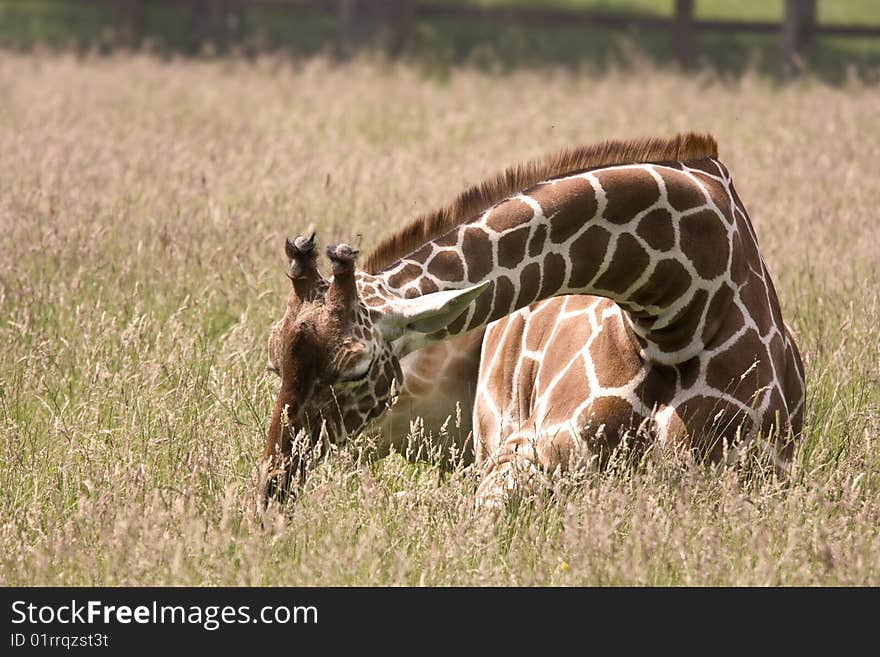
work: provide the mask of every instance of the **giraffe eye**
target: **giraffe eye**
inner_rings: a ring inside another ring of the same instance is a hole
[[[366,379],[373,365],[375,359],[364,360],[357,365],[351,370],[347,371],[339,381],[340,384],[350,384],[359,382]]]

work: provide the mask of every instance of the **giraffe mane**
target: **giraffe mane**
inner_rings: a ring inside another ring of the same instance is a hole
[[[465,190],[449,204],[433,212],[421,215],[391,236],[383,240],[370,254],[365,262],[365,271],[374,274],[415,250],[428,241],[444,234],[505,198],[545,180],[588,169],[608,166],[655,162],[683,161],[718,157],[716,141],[712,135],[688,132],[669,138],[646,138],[627,140],[608,140],[588,145],[561,150],[538,159],[527,161],[508,168],[500,173]]]

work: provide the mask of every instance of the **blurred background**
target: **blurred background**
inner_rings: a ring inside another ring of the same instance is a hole
[[[875,0],[633,0],[0,0],[0,46],[9,49],[71,49],[84,52],[108,52],[120,48],[143,50],[164,55],[181,54],[203,56],[234,54],[242,56],[281,51],[296,56],[318,54],[346,58],[366,49],[413,61],[430,73],[442,75],[456,65],[466,64],[495,72],[513,68],[557,66],[601,72],[611,67],[628,67],[645,59],[737,75],[751,69],[786,80],[806,71],[833,83],[855,76],[875,83],[880,67],[880,3]]]

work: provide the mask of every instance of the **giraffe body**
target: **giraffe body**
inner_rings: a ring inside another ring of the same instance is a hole
[[[402,385],[398,399],[369,429],[375,440],[375,456],[382,457],[392,451],[412,457],[418,455],[419,445],[411,445],[413,423],[420,422],[435,442],[442,439],[437,430],[446,424],[444,444],[434,446],[442,448],[446,457],[453,453],[465,463],[473,459],[472,420],[475,401],[483,331],[473,331],[455,339],[431,344],[401,359]]]
[[[599,149],[609,162],[591,162],[592,151],[561,159],[562,164],[532,171],[531,183],[466,217],[463,211],[435,223],[412,224],[393,249],[405,254],[371,273],[357,272],[332,252],[335,276],[326,293],[335,309],[323,332],[341,346],[331,349],[330,361],[355,358],[368,365],[358,386],[318,383],[346,395],[334,394],[334,410],[295,395],[280,396],[275,411],[297,407],[294,427],[319,406],[340,431],[359,431],[386,411],[390,377],[405,381],[400,362],[435,343],[484,329],[474,410],[475,453],[487,473],[478,493],[482,499],[496,498],[512,486],[514,468],[553,470],[613,445],[640,426],[659,440],[684,439],[717,459],[726,444],[760,435],[767,439],[777,462],[784,467],[801,426],[804,398],[803,373],[797,349],[783,322],[775,292],[752,227],[725,167],[716,159],[714,140],[689,135],[665,142],[614,143]],[[529,178],[517,169],[501,182],[511,186]],[[318,300],[305,312],[328,315]],[[294,381],[301,362],[295,358],[287,381]],[[270,431],[270,445],[279,445],[279,433]],[[353,357],[345,339],[357,347]],[[576,162],[592,166],[563,168]]]
[[[709,159],[692,166],[637,165],[586,175],[599,197],[605,191],[601,181],[646,171],[658,181],[677,182],[681,171],[692,176],[693,201],[683,202],[681,189],[663,198],[640,197],[641,208],[627,216],[603,210],[621,220],[614,225],[636,225],[636,237],[643,232],[648,260],[641,271],[620,269],[627,282],[619,285],[611,275],[608,287],[629,288],[620,305],[609,298],[584,295],[547,301],[509,315],[489,326],[483,345],[474,421],[477,460],[487,463],[481,494],[497,493],[514,461],[527,460],[545,470],[567,466],[572,455],[582,456],[610,450],[640,425],[661,440],[688,440],[715,459],[739,438],[757,433],[770,439],[774,431],[785,433],[772,453],[778,465],[786,468],[794,443],[789,437],[801,433],[804,398],[803,369],[795,343],[781,317],[775,290],[758,248],[755,234],[724,166]],[[672,311],[645,313],[669,288],[650,281],[651,260],[655,277],[663,262],[691,265],[689,290],[678,293]],[[704,254],[682,242],[690,229],[705,233],[724,227],[728,234],[727,264],[701,262]],[[643,222],[660,220],[664,234],[652,234]],[[680,252],[674,261],[663,258],[671,249]],[[607,272],[615,256],[606,252]],[[662,321],[670,313],[678,315],[674,322]],[[690,216],[695,226],[681,228]],[[645,337],[666,334],[647,343]]]

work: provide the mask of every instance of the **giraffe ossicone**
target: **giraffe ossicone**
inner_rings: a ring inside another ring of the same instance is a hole
[[[680,440],[718,460],[735,442],[763,435],[782,468],[789,460],[803,421],[804,371],[793,337],[785,325],[771,277],[758,248],[755,232],[710,136],[689,134],[666,140],[613,141],[562,153],[514,168],[464,193],[450,206],[413,222],[380,245],[360,272],[355,267],[356,252],[345,244],[327,249],[334,276],[326,281],[318,271],[313,236],[286,242],[292,285],[285,315],[270,331],[270,368],[282,376],[263,459],[284,476],[297,466],[293,439],[316,442],[321,426],[335,443],[370,426],[379,428],[380,451],[398,446],[415,415],[446,418],[454,401],[464,402],[472,417],[474,455],[485,471],[478,499],[503,498],[518,481],[513,472],[550,472],[579,465],[587,457],[613,449],[624,439]],[[401,395],[391,404],[394,381]]]

